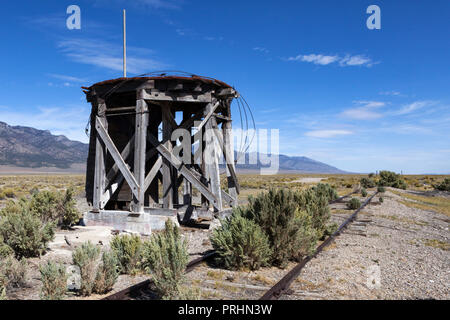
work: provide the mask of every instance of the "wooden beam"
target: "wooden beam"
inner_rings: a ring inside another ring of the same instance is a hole
[[[137,197],[139,196],[139,186],[136,180],[130,171],[127,165],[121,156],[108,134],[106,130],[103,126],[98,116],[96,118],[96,129],[101,139],[104,143],[114,160],[118,165],[120,171],[125,178],[131,189],[134,195]]]
[[[148,123],[148,107],[146,102],[142,99],[138,99],[136,102],[135,131],[134,165],[134,176],[136,180],[139,187],[138,195],[133,198],[133,206],[132,211],[137,212],[144,213],[144,200],[145,190],[144,186],[145,178],[146,150],[146,138]]]
[[[218,154],[216,151],[216,141],[214,131],[216,131],[213,127],[212,123],[215,118],[211,117],[205,124],[206,135],[205,136],[206,141],[205,142],[206,147],[205,149],[205,153],[206,169],[209,173],[210,183],[210,187],[211,191],[217,199],[217,205],[215,206],[217,210],[222,211],[222,198],[220,186],[220,180],[218,160]],[[211,110],[208,111],[208,105],[207,107],[208,114],[212,114]],[[209,108],[215,109],[210,104]],[[214,105],[216,106],[219,104],[218,102]]]
[[[195,95],[183,92],[168,92],[160,91],[156,89],[149,90],[144,90],[141,96],[142,99],[156,101],[168,101],[172,102],[176,101],[181,102],[194,102],[203,103],[207,102],[208,103],[212,101],[212,97],[210,92],[202,93]]]
[[[173,209],[173,189],[171,186],[173,177],[169,159],[164,158],[162,167],[163,185],[163,208],[169,209]],[[168,118],[167,113],[171,112],[169,105],[161,106],[162,117],[162,121],[163,139],[164,146],[171,154],[172,148],[171,136],[172,132],[172,127]]]
[[[144,186],[144,190],[148,190],[147,189],[156,176],[160,169],[162,164],[162,159],[160,155],[149,172],[145,178]]]
[[[101,139],[101,135],[98,129],[96,129],[96,140],[95,163],[94,185],[93,192],[93,211],[96,212],[104,208],[104,204],[102,200],[103,191],[105,187],[105,147],[104,143]],[[97,114],[103,115],[102,117],[96,116],[96,122],[107,127],[107,121],[104,115],[106,108],[106,104],[99,99],[96,103],[97,103]]]
[[[124,148],[121,153],[122,158],[126,161],[131,153],[132,148],[134,143],[135,136],[133,133],[133,135]],[[107,175],[106,178],[107,185],[110,185],[111,180],[112,181],[119,171],[118,165],[115,162],[114,164],[110,170],[109,170]]]
[[[170,150],[166,148],[166,146],[159,142],[155,136],[148,134],[147,138],[152,145],[154,145],[160,154],[173,166],[196,188],[215,206],[217,206],[217,199],[214,194],[212,194],[208,188],[197,178],[195,174],[182,163]]]
[[[240,186],[237,177],[235,168],[234,153],[233,149],[232,124],[231,120],[222,123],[223,148],[224,156],[226,164],[226,169],[228,189],[230,195],[234,200],[234,205],[238,205],[238,199],[237,197],[240,192]],[[231,115],[231,107],[230,109],[231,99],[226,104],[226,115],[229,116]]]
[[[220,102],[218,100],[212,107],[210,102],[206,107],[207,112],[204,118],[201,122],[197,127],[197,130],[200,131],[204,125],[208,122],[209,119],[212,115],[218,106],[219,106]]]

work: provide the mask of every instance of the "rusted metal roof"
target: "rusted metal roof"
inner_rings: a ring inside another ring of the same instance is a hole
[[[125,81],[137,81],[158,80],[173,80],[196,81],[200,81],[204,83],[207,83],[219,86],[219,87],[232,88],[231,86],[222,81],[215,79],[201,76],[193,75],[189,77],[184,76],[164,75],[159,76],[141,77],[130,77],[124,78],[124,77],[108,80],[102,81],[94,84],[89,87],[83,87],[81,88],[89,90],[96,86],[107,85],[113,85],[118,84]]]

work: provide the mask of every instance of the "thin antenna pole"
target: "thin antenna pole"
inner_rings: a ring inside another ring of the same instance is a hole
[[[127,76],[126,69],[126,11],[127,10],[123,9],[123,77],[125,77]]]

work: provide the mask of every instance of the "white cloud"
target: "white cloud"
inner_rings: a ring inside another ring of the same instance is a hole
[[[352,56],[347,54],[344,58],[337,55],[333,55],[313,54],[303,55],[301,54],[294,57],[290,57],[283,60],[292,61],[296,61],[307,62],[319,65],[328,65],[337,62],[341,67],[350,66],[363,66],[370,67],[375,63],[371,59],[362,55],[356,55]]]
[[[337,56],[331,56],[319,54],[311,54],[307,55],[298,55],[295,57],[290,57],[286,60],[291,61],[297,61],[308,62],[321,65],[327,65],[331,63],[335,62],[340,58]]]
[[[103,41],[77,38],[65,40],[58,42],[58,48],[68,57],[75,62],[87,64],[105,68],[116,71],[122,71],[123,67],[122,56],[122,50],[121,46],[111,44]],[[154,51],[144,48],[128,47],[127,64],[127,69],[130,73],[135,74],[147,72],[156,69],[163,69],[168,66],[160,62],[148,57]]]
[[[352,108],[343,111],[340,116],[347,118],[359,120],[371,120],[380,118],[384,115],[379,112],[372,110],[378,108],[383,107],[387,104],[385,102],[377,101],[371,101],[357,100],[352,102],[361,106],[360,107]]]
[[[368,108],[361,107],[363,108],[354,108],[346,110],[341,113],[341,116],[348,118],[359,120],[368,120],[377,119],[382,117],[382,114],[366,109]]]
[[[361,55],[349,56],[351,55],[346,55],[344,58],[340,59],[339,64],[342,66],[359,66],[364,65],[368,67],[372,66],[373,64],[372,60],[369,58],[365,57]]]
[[[88,139],[84,131],[86,125],[89,117],[89,108],[87,105],[83,106],[75,106],[58,107],[38,107],[38,108],[20,112],[15,110],[11,112],[11,108],[4,110],[0,110],[0,118],[10,125],[14,125],[27,126],[43,130],[50,130],[52,134],[60,135],[61,134],[72,140],[87,142]]]
[[[402,108],[398,110],[393,113],[395,115],[403,115],[411,113],[415,111],[423,108],[429,106],[435,105],[436,103],[437,102],[429,101],[417,101],[403,106]]]
[[[266,54],[269,53],[269,50],[263,47],[254,47],[253,50],[256,51],[261,52]]]
[[[55,74],[51,73],[46,75],[57,79],[66,81],[67,82],[73,82],[82,83],[87,82],[87,80],[82,78],[74,77],[74,76]]]
[[[357,100],[352,102],[359,104],[364,106],[362,107],[371,108],[376,108],[385,106],[386,104],[385,102],[377,101],[373,101]]]
[[[312,130],[314,131],[309,131],[304,134],[309,137],[322,138],[329,138],[337,136],[348,135],[354,134],[353,133],[353,132],[348,130]]]
[[[404,96],[398,91],[384,91],[379,93],[381,95],[401,96]]]

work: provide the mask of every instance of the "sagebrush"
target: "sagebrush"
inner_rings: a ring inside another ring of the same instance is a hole
[[[15,253],[16,257],[33,257],[40,256],[46,249],[47,245],[54,237],[56,226],[55,222],[42,222],[41,219],[31,212],[25,203],[20,201],[18,202],[8,204],[7,207],[2,210],[2,217],[0,221],[0,235],[4,240],[5,244],[9,246]]]
[[[115,254],[117,256],[118,260],[119,271],[124,274],[135,274],[142,269],[142,242],[140,237],[136,235],[117,235],[113,237],[110,243],[111,249]]]
[[[119,274],[118,269],[118,259],[113,251],[105,251],[102,255],[102,261],[101,265],[97,269],[94,287],[93,291],[99,294],[103,294],[108,292],[112,289],[114,285],[117,280]]]
[[[217,253],[217,259],[218,263],[228,269],[242,269],[247,268],[253,270],[257,270],[262,266],[266,266],[270,263],[272,252],[267,235],[263,231],[255,222],[241,216],[241,208],[235,208],[231,216],[221,221],[222,225],[213,231],[211,238],[211,242]]]
[[[41,292],[41,299],[48,300],[59,300],[63,299],[66,293],[67,289],[67,282],[68,276],[64,265],[50,261],[46,261],[48,262],[40,265],[39,269],[41,276],[42,285]]]
[[[184,278],[184,271],[188,262],[188,256],[186,240],[182,240],[179,229],[169,218],[165,224],[165,229],[161,233],[155,234],[148,240],[144,242],[143,257],[144,267],[153,277],[155,287],[159,294],[164,298],[175,298],[180,294],[182,285]]]
[[[80,268],[81,283],[80,292],[81,295],[87,296],[91,295],[94,289],[97,269],[99,263],[98,259],[100,255],[100,248],[89,241],[84,243],[73,251],[72,256],[73,264]]]

